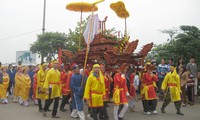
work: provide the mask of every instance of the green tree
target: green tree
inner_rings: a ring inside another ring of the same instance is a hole
[[[176,36],[172,37],[173,39],[166,43],[158,45],[152,49],[151,53],[156,59],[159,63],[162,58],[167,59],[171,57],[172,59],[173,57],[176,63],[179,57],[183,57],[185,63],[189,62],[189,59],[191,55],[194,55],[196,59],[197,64],[200,65],[200,53],[197,51],[200,51],[200,31],[197,27],[193,26],[188,26],[182,25],[184,26],[180,26],[180,34],[179,32]],[[166,34],[168,34],[167,32]]]
[[[77,25],[74,31],[71,29],[69,29],[69,33],[67,35],[67,42],[70,42],[68,43],[72,45],[68,46],[67,50],[69,50],[73,52],[74,53],[78,51],[79,45],[79,39],[81,42],[81,49],[85,47],[84,44],[85,42],[83,37],[83,33],[85,29],[87,24],[87,21],[88,17],[87,19],[82,21],[81,29],[80,26],[80,22],[77,22]]]
[[[169,39],[166,41],[173,40],[174,37],[177,33],[177,29],[175,28],[170,29],[160,30],[161,32],[169,35],[170,39]]]
[[[197,51],[200,51],[200,31],[197,27],[193,26],[180,26],[180,28],[182,31],[182,32],[178,34],[175,38],[176,42],[176,53],[183,56],[186,61],[188,61],[190,56],[192,55],[195,56],[197,64],[199,64],[200,66],[200,53]]]
[[[53,56],[54,60],[55,58],[55,54],[59,53],[58,52],[58,49],[61,48],[65,48],[70,44],[68,43],[67,42],[67,35],[65,33],[51,32],[47,32],[43,34],[39,34],[37,37],[37,41],[32,44],[31,43],[30,51],[34,52],[32,53],[37,53],[41,55],[41,62],[45,61],[44,60],[44,57],[48,57],[48,60],[51,60]]]

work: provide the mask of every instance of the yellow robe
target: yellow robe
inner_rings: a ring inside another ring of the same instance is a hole
[[[0,98],[8,98],[6,97],[7,89],[9,84],[10,78],[9,80],[9,75],[6,73],[7,74],[3,75],[3,82],[4,83],[0,84]]]
[[[180,80],[180,78],[178,74],[176,74],[169,72],[165,77],[162,83],[161,89],[164,90],[170,89],[170,93],[171,101],[175,102],[176,101],[180,101],[181,99],[180,95],[181,95]],[[173,85],[170,85],[171,84]]]
[[[47,92],[45,90],[47,89],[43,88],[45,80],[46,74],[47,73],[43,70],[42,66],[39,67],[40,69],[37,74],[37,81],[36,94],[36,98],[41,99],[48,99],[48,95],[44,92]],[[37,90],[40,89],[40,91]]]
[[[21,75],[18,73],[16,73],[15,78],[15,82],[14,95],[16,97],[21,96],[21,90],[22,86],[21,83],[23,79],[22,75]]]
[[[100,73],[99,79],[96,78],[93,74],[94,73],[90,74],[86,82],[86,85],[84,95],[84,99],[88,99],[89,101],[89,106],[92,107],[102,107],[103,105],[103,97],[105,94],[105,85],[103,76]]]
[[[60,77],[60,73],[59,71],[54,69],[55,68],[51,68],[46,74],[46,76],[43,88],[48,89],[48,88],[52,88],[51,99],[58,97],[62,96],[61,95],[61,84]]]
[[[29,96],[30,88],[31,84],[31,80],[28,74],[26,74],[22,76],[23,79],[21,83],[22,87],[21,88],[21,97],[23,101],[28,100]]]

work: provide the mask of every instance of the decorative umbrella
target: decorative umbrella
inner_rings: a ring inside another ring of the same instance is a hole
[[[111,3],[110,8],[114,10],[116,13],[118,17],[126,19],[125,20],[125,36],[127,36],[127,27],[126,18],[129,17],[129,13],[126,9],[124,3],[121,1],[119,1],[115,3]]]
[[[80,23],[80,32],[79,47],[79,51],[80,49],[81,43],[82,29],[82,12],[88,12],[97,11],[98,9],[98,7],[93,4],[85,2],[73,2],[68,4],[67,3],[66,9],[77,12],[81,12]]]
[[[119,47],[120,51],[121,54],[122,52],[124,47],[127,47],[125,45],[127,42],[129,38],[128,39],[127,32],[127,27],[126,18],[129,17],[129,13],[126,9],[124,3],[121,1],[119,1],[115,3],[111,3],[110,6],[111,9],[114,10],[118,17],[126,19],[125,20],[125,29],[124,38],[121,42]]]

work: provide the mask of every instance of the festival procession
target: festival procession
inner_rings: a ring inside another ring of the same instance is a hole
[[[126,8],[126,5],[123,1],[111,2],[109,7],[115,16],[124,21],[123,25],[124,29],[122,33],[117,32],[116,36],[109,33],[106,27],[106,22],[109,16],[105,16],[104,20],[100,20],[98,14],[98,5],[102,4],[105,0],[94,0],[94,2],[71,2],[66,5],[66,10],[72,12],[79,12],[81,15],[79,26],[80,30],[76,39],[77,44],[75,52],[65,48],[55,42],[55,46],[60,46],[54,49],[57,53],[57,58],[50,59],[34,65],[24,65],[22,61],[18,61],[18,64],[8,64],[0,63],[0,115],[1,117],[2,106],[15,105],[19,105],[21,109],[33,107],[35,112],[41,119],[46,118],[50,119],[58,118],[67,120],[63,114],[68,114],[70,119],[89,120],[134,120],[134,114],[139,114],[142,116],[149,116],[149,115],[169,117],[175,115],[183,120],[186,115],[192,114],[189,112],[185,112],[193,106],[197,106],[199,111],[199,101],[200,83],[199,60],[197,54],[187,54],[187,58],[183,54],[179,56],[164,56],[157,60],[147,57],[155,45],[153,42],[145,44],[139,51],[135,51],[141,40],[131,40],[128,31],[128,26],[127,19],[131,17],[129,12]],[[84,28],[82,15],[85,11],[91,13],[88,17]],[[174,107],[169,110],[169,105]],[[142,106],[141,108],[137,106]]]

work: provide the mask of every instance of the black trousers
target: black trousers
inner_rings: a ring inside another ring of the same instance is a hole
[[[53,89],[49,88],[49,94],[48,99],[45,100],[45,103],[44,108],[46,107],[45,106],[47,103],[50,104],[48,107],[48,108],[47,107],[45,113],[48,109],[49,110],[49,108],[52,103],[53,101],[49,98],[51,98],[51,94],[52,90]],[[39,101],[38,100],[38,102],[39,102]],[[43,109],[43,110],[44,110],[44,109]]]
[[[59,103],[59,97],[58,97],[51,99],[51,93],[52,89],[50,88],[49,87],[50,94],[49,95],[49,99],[45,100],[45,105],[43,110],[44,110],[45,113],[49,108],[53,101],[54,99],[54,104],[52,114],[52,116],[55,116],[57,113],[57,111]]]
[[[95,107],[97,108],[92,108],[91,116],[93,119],[94,120],[99,120],[98,117],[98,113],[100,113],[102,111],[103,107]]]
[[[30,91],[29,94],[29,98],[32,99],[33,93],[33,84],[31,83]]]
[[[144,113],[145,112],[152,111],[156,110],[157,102],[157,100],[155,99],[153,100],[143,100]]]
[[[65,105],[66,103],[67,105],[67,98],[68,96],[67,95],[63,95],[62,97],[62,101],[60,106],[60,110],[64,109]]]
[[[9,86],[8,86],[7,90],[10,96],[11,95],[13,94],[11,92],[12,82],[9,82]]]
[[[118,111],[118,115],[119,115],[124,106],[125,105],[121,104],[120,103]]]
[[[39,110],[42,110],[42,103],[41,99],[38,99],[38,104]]]
[[[99,117],[102,118],[109,118],[108,115],[106,105],[107,107],[107,101],[104,101],[104,105],[99,114]]]
[[[187,90],[188,100],[189,102],[193,102],[194,92],[194,86],[187,86]]]

